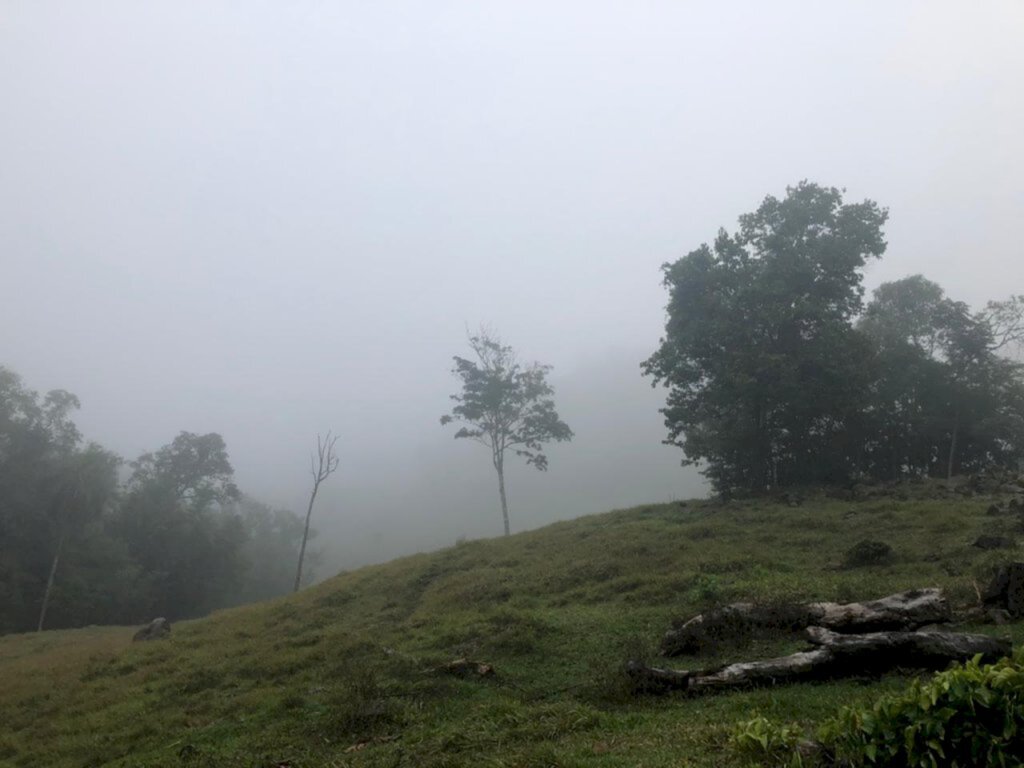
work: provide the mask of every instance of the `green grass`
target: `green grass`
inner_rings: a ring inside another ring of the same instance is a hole
[[[740,599],[865,599],[916,586],[944,586],[955,603],[975,600],[974,584],[994,563],[1021,556],[1019,551],[987,553],[969,546],[981,532],[1010,533],[1016,520],[984,514],[992,499],[902,500],[880,498],[858,503],[813,498],[800,507],[754,502],[664,504],[592,516],[503,539],[476,541],[347,573],[292,597],[177,624],[169,640],[132,645],[130,628],[98,628],[0,638],[0,766],[355,766],[648,766],[739,766],[728,745],[733,723],[755,713],[812,727],[844,704],[867,700],[907,684],[901,677],[747,691],[699,698],[631,696],[619,671],[627,657],[656,658],[657,641],[672,621],[715,603]],[[839,570],[845,550],[867,537],[892,544],[896,557],[884,566]],[[780,637],[717,652],[716,658],[672,660],[681,667],[787,652],[799,641]],[[455,679],[434,669],[459,655],[488,662],[498,670],[493,680]],[[982,629],[1024,638],[1019,626]]]

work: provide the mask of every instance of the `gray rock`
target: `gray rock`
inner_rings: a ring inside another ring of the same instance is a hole
[[[155,619],[135,633],[133,637],[133,641],[146,641],[158,639],[168,636],[171,630],[171,623],[162,617]]]

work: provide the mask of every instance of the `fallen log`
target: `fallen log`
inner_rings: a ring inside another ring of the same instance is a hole
[[[836,661],[846,663],[862,671],[882,672],[901,667],[909,668],[938,669],[953,661],[963,661],[980,654],[985,662],[994,662],[1012,651],[1012,642],[985,635],[935,631],[899,632],[879,632],[854,635],[837,633],[821,627],[811,627],[806,631],[809,641],[830,651]]]
[[[950,608],[940,589],[933,588],[904,591],[876,600],[860,603],[839,604],[826,602],[813,603],[808,606],[816,618],[811,624],[840,632],[866,632],[888,630],[914,630],[926,625],[947,622],[952,618]]]
[[[635,690],[646,692],[663,692],[688,689],[690,681],[696,673],[689,671],[647,666],[641,662],[630,660],[625,664],[625,672]]]
[[[663,635],[662,652],[667,656],[699,653],[727,639],[739,639],[758,632],[775,631],[795,632],[811,626],[819,626],[841,632],[863,632],[889,630],[908,631],[930,624],[949,621],[951,617],[949,606],[940,589],[920,589],[898,593],[872,601],[844,604],[825,602],[798,604],[767,605],[751,603],[733,603],[694,617]]]
[[[953,662],[963,662],[979,654],[987,661],[993,661],[1012,652],[1012,643],[984,635],[941,632],[909,631],[876,632],[858,635],[843,634],[818,626],[807,628],[808,638],[815,648],[778,658],[738,663],[704,671],[679,670],[651,667],[638,662],[628,662],[626,672],[638,690],[680,690],[693,694],[719,690],[884,673],[898,669],[939,670]]]

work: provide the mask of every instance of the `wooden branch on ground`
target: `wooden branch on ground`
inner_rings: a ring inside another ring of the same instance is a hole
[[[883,673],[897,669],[938,670],[953,662],[963,662],[978,654],[986,661],[993,661],[1011,653],[1012,643],[984,635],[943,632],[905,631],[876,632],[856,635],[843,634],[816,626],[807,628],[807,637],[816,648],[777,658],[737,663],[706,671],[689,671],[652,667],[633,661],[627,663],[626,672],[638,690],[653,691],[680,690],[694,694],[718,690]]]
[[[863,632],[887,630],[910,631],[929,624],[948,622],[952,616],[949,606],[940,589],[920,589],[898,593],[876,600],[858,603],[841,604],[828,602],[782,605],[762,605],[751,603],[734,603],[696,616],[663,635],[662,652],[667,656],[696,653],[727,638],[748,635],[753,632],[776,631],[797,631],[814,626],[845,632]]]

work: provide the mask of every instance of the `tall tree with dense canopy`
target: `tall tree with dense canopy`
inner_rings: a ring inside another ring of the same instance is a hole
[[[132,557],[141,567],[148,581],[153,610],[169,617],[199,615],[226,602],[230,593],[236,588],[244,567],[240,554],[245,535],[241,520],[230,512],[230,504],[241,496],[232,479],[233,471],[222,436],[215,433],[201,435],[182,431],[172,442],[153,453],[147,453],[132,463],[133,473],[129,481],[127,495],[117,517],[117,533],[126,543]]]
[[[472,439],[488,448],[497,475],[505,536],[510,534],[509,514],[504,472],[506,451],[512,451],[538,470],[545,471],[548,465],[543,445],[553,441],[569,441],[573,436],[571,429],[557,414],[552,396],[554,392],[546,378],[552,367],[536,363],[526,366],[520,364],[512,347],[505,345],[489,331],[484,330],[468,338],[474,359],[455,356],[452,372],[462,383],[462,391],[450,397],[456,403],[451,412],[441,417],[441,424],[458,423],[462,425],[453,437]]]
[[[769,195],[755,212],[741,216],[736,234],[720,230],[712,246],[705,244],[672,264],[663,265],[664,283],[670,294],[666,332],[659,349],[642,365],[645,373],[669,388],[664,414],[669,433],[667,442],[682,447],[688,464],[700,463],[718,491],[760,491],[775,485],[836,480],[850,471],[849,444],[854,437],[869,348],[850,323],[862,306],[861,272],[866,262],[885,252],[882,228],[888,213],[873,202],[846,204],[840,190],[802,181],[781,199]]]
[[[132,463],[133,474],[124,488],[119,481],[120,458],[95,443],[84,443],[72,417],[79,404],[75,395],[59,389],[42,395],[26,387],[18,375],[0,365],[0,633],[101,624],[132,623],[163,612],[171,616],[195,616],[209,610],[284,594],[291,589],[296,557],[306,533],[300,516],[246,499],[239,501],[224,441],[217,435],[180,434],[171,444]],[[319,553],[305,553],[304,584]]]
[[[1003,302],[989,302],[985,310],[973,314],[965,303],[949,299],[938,285],[918,275],[880,285],[857,325],[875,348],[874,375],[865,406],[873,437],[864,449],[864,471],[871,476],[889,479],[923,475],[952,477],[955,473],[978,471],[989,466],[1012,466],[1024,450],[1024,386],[1021,366],[998,354],[1014,343],[1019,317],[1015,312],[1016,297]]]
[[[82,449],[80,434],[71,416],[80,405],[76,396],[63,390],[54,390],[42,396],[25,386],[15,372],[0,367],[0,630],[43,628],[57,585],[74,583],[76,592],[104,589],[103,579],[83,567],[82,546],[100,539],[92,529],[116,494],[118,458],[92,442]],[[59,612],[67,616],[69,606],[64,604]],[[63,558],[62,572],[67,578],[57,580]]]
[[[68,539],[101,516],[116,495],[118,482],[117,471],[122,459],[94,443],[63,457],[55,465],[51,480],[52,491],[46,510],[47,523],[52,539],[56,542],[40,609],[37,631],[42,631],[61,555]]]

